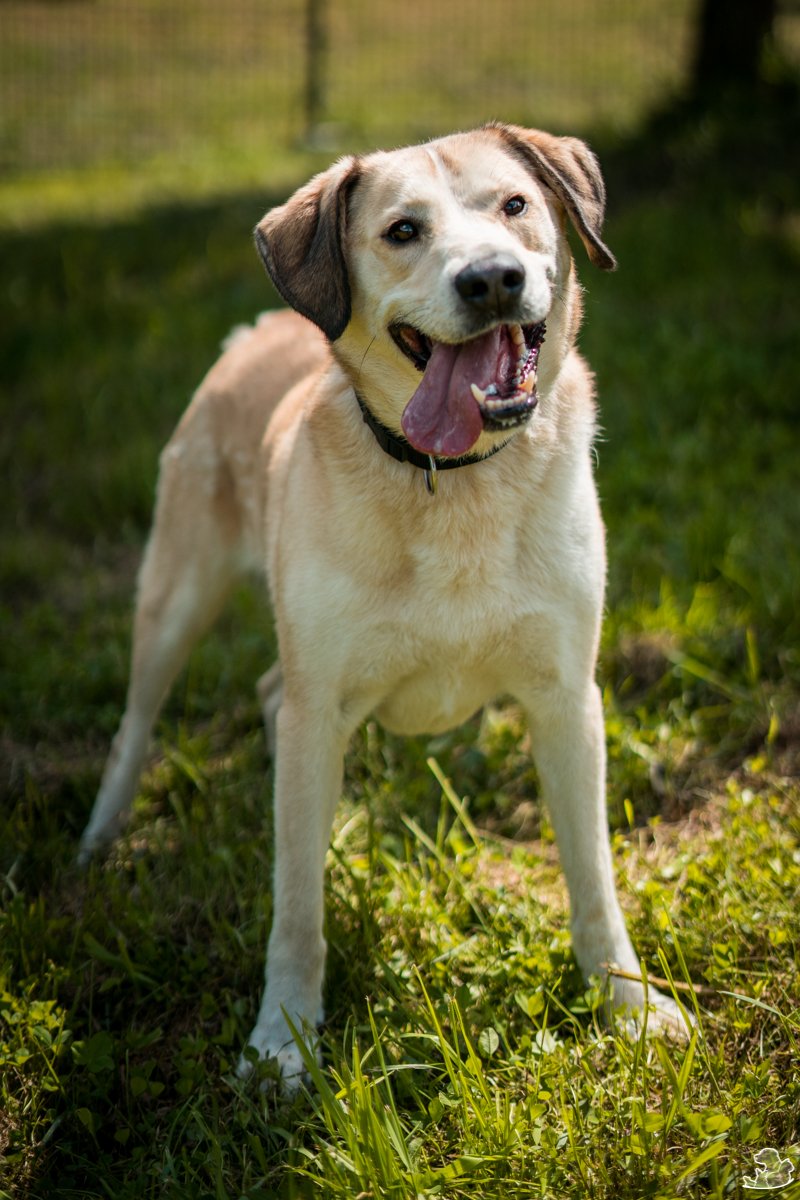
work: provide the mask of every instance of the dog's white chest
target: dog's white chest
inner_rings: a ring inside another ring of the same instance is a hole
[[[454,666],[449,667],[440,661],[423,667],[402,679],[376,710],[376,715],[385,728],[402,735],[437,734],[461,724],[493,697],[497,689],[492,672],[485,670],[480,663],[469,663],[466,668]]]
[[[386,728],[402,735],[436,734],[461,724],[495,696],[509,689],[518,662],[536,652],[539,639],[532,632],[539,623],[531,617],[530,596],[508,579],[502,587],[477,584],[475,580],[452,587],[421,589],[396,605],[393,621],[376,627],[365,621],[356,657],[360,661],[357,674],[376,698],[373,711]]]

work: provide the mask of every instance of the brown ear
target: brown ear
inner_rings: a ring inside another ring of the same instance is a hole
[[[600,237],[605,211],[605,188],[597,159],[585,143],[575,138],[557,137],[540,131],[499,124],[493,126],[511,149],[555,194],[561,202],[583,243],[591,262],[602,270],[616,269],[616,259]]]
[[[358,161],[354,158],[345,158],[298,190],[284,205],[268,212],[255,229],[256,246],[277,290],[287,303],[318,326],[332,342],[341,336],[350,319],[351,297],[343,244],[346,220],[347,198],[358,177]]]

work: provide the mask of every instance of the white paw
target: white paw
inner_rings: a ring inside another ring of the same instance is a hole
[[[108,845],[110,840],[97,836],[89,836],[85,831],[81,838],[75,862],[79,869],[86,870],[93,861],[98,858]]]
[[[250,1035],[247,1048],[240,1058],[237,1068],[237,1076],[244,1081],[251,1076],[259,1063],[270,1064],[263,1072],[261,1087],[265,1092],[274,1088],[291,1097],[297,1094],[301,1087],[309,1081],[307,1062],[309,1056],[321,1065],[321,1051],[318,1037],[315,1031],[305,1027],[303,1039],[305,1054],[296,1040],[290,1034],[286,1024],[282,1022],[280,1033],[273,1030],[261,1031],[257,1024]]]
[[[646,993],[643,985],[637,981],[613,978],[611,992],[606,1002],[606,1013],[611,1023],[620,1023],[629,1037],[638,1038],[645,1027],[648,1035],[656,1035],[676,1041],[688,1042],[696,1022],[689,1006],[681,1006],[671,997],[650,986]]]

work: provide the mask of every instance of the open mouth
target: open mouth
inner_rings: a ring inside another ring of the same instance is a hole
[[[400,324],[392,326],[389,331],[398,347],[423,375],[422,381],[405,408],[401,422],[404,434],[413,446],[424,453],[448,457],[466,455],[483,431],[502,432],[515,428],[529,420],[537,404],[536,380],[539,351],[545,335],[545,322],[533,325],[500,325],[477,337],[457,345],[437,342],[410,325]]]

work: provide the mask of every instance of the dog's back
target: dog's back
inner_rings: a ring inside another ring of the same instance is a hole
[[[168,507],[173,519],[181,522],[187,533],[197,526],[197,536],[208,536],[201,528],[207,509],[198,510],[197,497],[204,494],[211,497],[210,513],[223,530],[228,548],[239,547],[242,568],[263,570],[260,452],[265,432],[277,406],[296,384],[329,361],[329,348],[320,331],[302,316],[289,310],[264,313],[252,326],[238,326],[224,343],[222,355],[206,375],[161,456],[159,484],[159,507]]]

